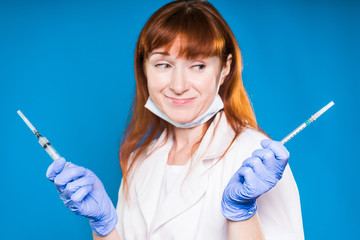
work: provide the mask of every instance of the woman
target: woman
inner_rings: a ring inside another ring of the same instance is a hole
[[[286,167],[289,155],[281,143],[270,140],[260,131],[241,79],[242,65],[240,51],[233,33],[222,17],[210,3],[203,1],[176,1],[165,5],[152,15],[141,31],[136,47],[135,60],[136,92],[134,98],[131,119],[123,137],[119,156],[123,175],[116,211],[99,180],[90,170],[71,164],[65,168],[65,159],[58,159],[48,168],[47,177],[56,184],[64,204],[77,214],[89,217],[94,239],[304,239],[303,235],[299,196],[290,168]]]

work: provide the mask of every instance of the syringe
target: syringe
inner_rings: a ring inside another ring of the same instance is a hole
[[[57,152],[52,146],[49,141],[38,132],[35,128],[23,114],[19,109],[17,112],[19,115],[31,130],[37,137],[39,139],[39,143],[45,150],[50,156],[54,161],[59,158],[60,158],[60,156]]]
[[[301,131],[307,126],[314,121],[331,107],[334,105],[334,102],[332,101],[329,103],[313,115],[307,120],[303,123],[297,128],[282,140],[281,139],[281,143],[285,144],[288,141],[296,135]]]

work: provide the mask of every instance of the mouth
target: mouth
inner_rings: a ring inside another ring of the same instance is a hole
[[[166,96],[167,99],[172,103],[178,105],[184,105],[191,102],[195,99],[195,97],[193,98],[174,98],[168,97]]]

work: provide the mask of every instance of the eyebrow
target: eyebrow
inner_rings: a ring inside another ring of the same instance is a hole
[[[153,55],[158,54],[166,56],[167,56],[171,55],[167,52],[153,52],[148,56],[151,57]]]

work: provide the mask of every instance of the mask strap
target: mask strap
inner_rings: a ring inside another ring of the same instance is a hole
[[[218,85],[217,88],[216,94],[217,93],[219,92],[220,84],[221,86],[221,81],[223,73],[223,69],[222,68],[221,72]]]

